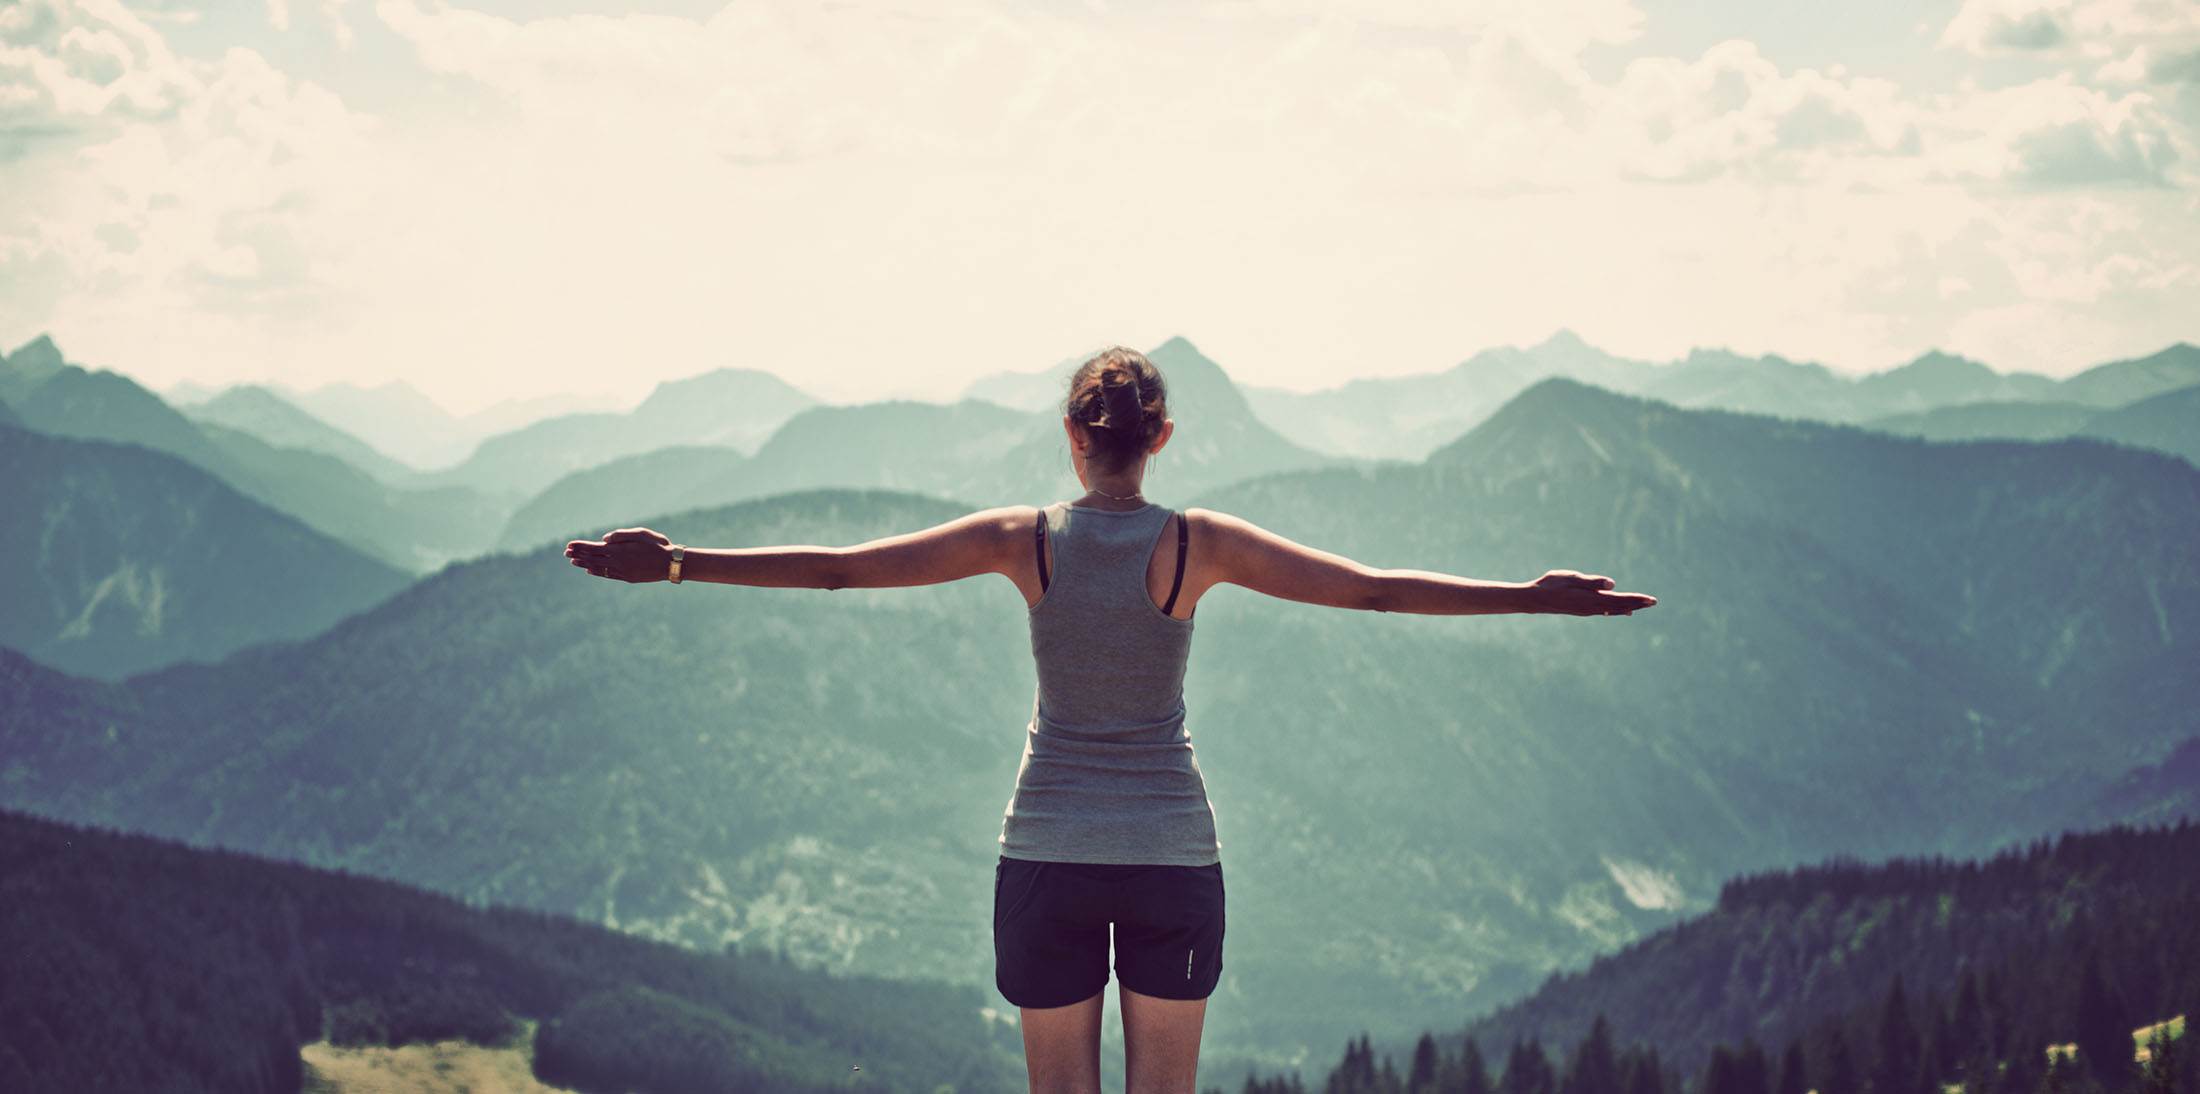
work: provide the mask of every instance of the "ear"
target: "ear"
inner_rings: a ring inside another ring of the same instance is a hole
[[[1173,435],[1174,424],[1173,419],[1165,419],[1163,426],[1148,450],[1149,455],[1157,453],[1166,445]]]
[[[1074,454],[1081,459],[1087,456],[1088,439],[1085,434],[1068,415],[1064,415],[1062,419],[1063,427],[1069,439]]]

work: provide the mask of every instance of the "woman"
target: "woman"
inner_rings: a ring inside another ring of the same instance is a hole
[[[798,546],[691,551],[646,528],[568,544],[567,558],[593,575],[632,582],[667,580],[824,589],[928,585],[991,572],[1012,580],[1027,601],[1039,691],[1014,794],[1004,819],[994,910],[997,986],[1020,1009],[1030,1085],[1034,1092],[1098,1092],[1101,1012],[1112,936],[1130,1094],[1193,1094],[1206,999],[1220,978],[1223,925],[1222,881],[1211,812],[1184,723],[1182,680],[1196,606],[1210,589],[1227,583],[1285,599],[1345,608],[1437,614],[1541,613],[1623,616],[1656,603],[1650,596],[1613,592],[1611,579],[1558,570],[1521,585],[1417,571],[1379,570],[1287,540],[1232,516],[1205,510],[1170,511],[1145,501],[1141,489],[1148,459],[1173,436],[1161,374],[1139,353],[1116,346],[1088,359],[1072,376],[1064,423],[1083,497],[1040,509],[1018,506],[985,510],[926,530],[843,548]]]

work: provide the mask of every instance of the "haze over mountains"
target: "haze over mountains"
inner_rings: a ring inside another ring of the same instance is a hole
[[[1776,356],[1746,358],[1721,350],[1698,349],[1680,361],[1660,364],[1620,358],[1591,347],[1567,330],[1533,348],[1490,348],[1442,374],[1351,381],[1326,391],[1300,393],[1252,388],[1247,393],[1260,417],[1314,447],[1341,455],[1416,460],[1453,439],[1535,380],[1557,376],[1689,407],[1722,409],[1851,424],[1978,403],[2069,404],[2103,411],[2200,382],[2200,349],[2183,342],[2143,359],[2105,364],[2058,382],[2037,374],[2000,374],[1978,362],[1932,351],[1895,370],[1849,378],[1820,365],[1792,362]],[[2039,432],[2034,439],[2068,434]]]
[[[1527,579],[1554,565],[1609,572],[1662,604],[1633,620],[1427,620],[1332,612],[1219,592],[1201,607],[1188,700],[1220,817],[1233,891],[1232,965],[1210,1023],[1217,1040],[1279,1052],[1485,1006],[1709,902],[1726,876],[1836,854],[1977,853],[2070,824],[2189,811],[2191,788],[2138,777],[2200,731],[2190,620],[2200,608],[2200,470],[2177,458],[2084,440],[1938,444],[1840,425],[1682,408],[1557,379],[1506,393],[1497,412],[1413,462],[1348,462],[1300,429],[1277,429],[1188,341],[1157,347],[1181,427],[1150,481],[1170,504],[1207,504],[1372,563]],[[646,521],[691,543],[855,542],[995,503],[1062,497],[1068,478],[1058,413],[972,401],[794,410],[753,452],[731,442],[628,453],[550,486],[491,535],[523,553],[460,561],[312,637],[107,684],[54,672],[51,621],[8,632],[0,658],[0,806],[215,843],[563,912],[701,946],[768,944],[838,968],[984,982],[986,873],[1032,683],[1015,594],[1003,583],[843,593],[610,586],[574,574],[550,544],[578,531]],[[185,451],[220,462],[215,433],[132,397],[129,381],[9,356],[0,389],[25,423],[72,422],[58,377],[138,411],[90,420],[161,452],[22,434],[79,482],[97,455],[148,496],[178,495]],[[2142,391],[2180,378],[2190,347],[2177,347],[2059,392]],[[1925,382],[1973,370],[1936,361],[1853,412],[1979,388]],[[8,524],[74,504],[65,486],[7,500]],[[244,529],[227,550],[244,558],[270,534],[223,509],[198,530]],[[1811,368],[1765,365],[1767,380],[1718,390],[1761,393]],[[264,586],[297,597],[300,584],[270,569]],[[179,502],[176,524],[218,511]]]

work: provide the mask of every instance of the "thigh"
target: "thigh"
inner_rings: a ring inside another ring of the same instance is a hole
[[[1003,858],[997,868],[993,929],[996,958],[996,985],[1003,997],[1020,1008],[1056,1009],[1097,997],[1108,980],[1109,933],[1104,904],[1073,868],[1058,864]]]
[[[1144,995],[1124,986],[1120,992],[1125,1055],[1127,1094],[1195,1094],[1198,1060],[1206,1000],[1167,999]]]
[[[1220,865],[1201,867],[1152,867],[1128,882],[1120,895],[1114,937],[1116,975],[1124,988],[1155,998],[1173,1000],[1203,1000],[1215,990],[1222,968],[1225,896]]]
[[[1020,1020],[1030,1090],[1047,1094],[1100,1094],[1100,1037],[1103,1000],[1099,992],[1087,999],[1062,1007],[1039,1009],[1022,1007]]]

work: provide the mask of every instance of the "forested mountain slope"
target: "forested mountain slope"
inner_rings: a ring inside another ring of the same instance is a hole
[[[409,576],[241,495],[218,478],[171,455],[140,447],[54,437],[0,424],[0,463],[9,473],[0,482],[0,551],[14,561],[0,571],[0,643],[74,674],[110,680],[184,660],[215,661],[249,645],[310,636],[402,589]]]
[[[1353,1042],[1323,1080],[1255,1079],[1247,1094],[1284,1094],[1308,1088],[1342,1094],[1652,1094],[1738,1094],[1936,1094],[1955,1088],[1994,1094],[2079,1090],[2189,1092],[2200,1078],[2186,1030],[2200,1009],[2200,888],[2188,865],[2200,858],[2200,829],[2188,824],[2147,830],[2115,829],[2038,841],[1982,861],[1906,860],[1870,865],[1847,860],[1740,879],[1726,884],[1714,909],[1599,959],[1584,971],[1555,976],[1532,994],[1458,1030],[1450,1027],[1383,1061],[1365,1040]]]
[[[137,445],[171,454],[216,476],[239,492],[400,569],[419,573],[485,548],[501,524],[506,502],[452,486],[392,487],[336,457],[321,452],[277,447],[251,434],[214,423],[197,424],[124,375],[64,365],[49,371],[18,369],[18,354],[9,358],[13,410],[25,427],[54,436]]]
[[[539,1023],[530,1047],[537,1077],[556,1086],[604,1094],[734,1089],[784,1091],[1005,1092],[1020,1086],[1012,1032],[982,1015],[983,997],[972,987],[826,976],[769,955],[699,954],[564,919],[505,909],[484,909],[398,885],[0,814],[0,935],[0,1090],[133,1093],[150,1090],[239,1094],[300,1090],[300,1045],[324,1039],[346,1046],[460,1039],[495,1045],[517,1036],[521,1018]]]

